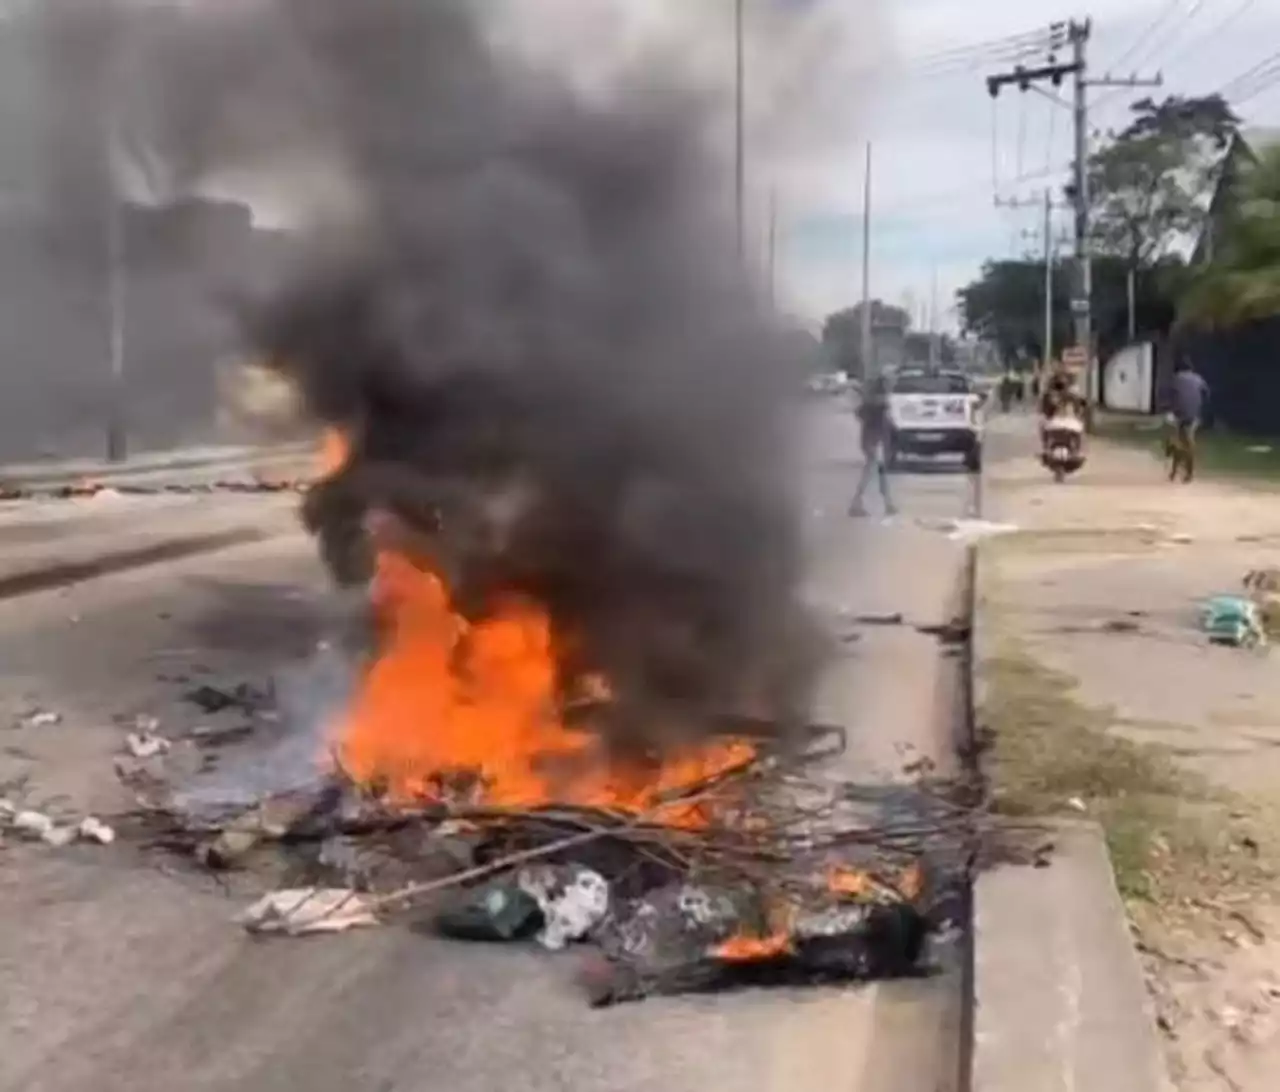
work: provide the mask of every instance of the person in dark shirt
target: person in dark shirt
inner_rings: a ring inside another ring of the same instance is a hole
[[[1170,450],[1170,481],[1176,480],[1180,467],[1183,472],[1182,482],[1190,482],[1194,476],[1196,449],[1196,436],[1203,417],[1204,407],[1209,395],[1209,386],[1190,361],[1184,358],[1176,364],[1171,386],[1171,407],[1174,429]]]
[[[861,434],[861,445],[864,457],[863,465],[849,513],[855,516],[867,515],[863,499],[873,473],[877,478],[886,516],[897,513],[890,489],[887,456],[890,428],[888,382],[882,377],[877,377],[866,387],[857,411]]]

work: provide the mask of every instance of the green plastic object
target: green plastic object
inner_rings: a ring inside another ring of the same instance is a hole
[[[436,930],[443,935],[458,939],[487,942],[503,942],[523,939],[531,936],[543,926],[543,915],[535,899],[515,884],[492,885],[478,890],[466,901],[439,914],[435,921]]]
[[[1201,617],[1201,627],[1212,641],[1235,646],[1250,646],[1266,644],[1266,636],[1255,603],[1250,599],[1238,596],[1223,595],[1211,598],[1204,605]]]

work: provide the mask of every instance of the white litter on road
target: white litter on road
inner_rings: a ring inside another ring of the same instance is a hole
[[[981,539],[1020,531],[1020,527],[1014,524],[994,522],[980,519],[951,519],[946,520],[918,520],[919,526],[944,533],[953,541],[975,542]]]
[[[353,890],[318,888],[279,889],[266,895],[239,915],[236,921],[250,932],[279,934],[295,936],[317,933],[341,932],[352,928],[376,925],[378,921],[363,896]]]
[[[89,816],[82,820],[76,829],[77,836],[84,841],[91,841],[105,846],[113,843],[116,836],[114,829],[94,816]]]
[[[170,741],[149,731],[131,732],[126,736],[125,743],[126,748],[133,757],[140,759],[148,759],[167,753],[170,749]]]

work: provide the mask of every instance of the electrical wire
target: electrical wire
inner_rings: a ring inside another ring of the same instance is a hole
[[[1228,12],[1225,16],[1204,33],[1203,38],[1211,42],[1217,39],[1218,35],[1230,27],[1252,7],[1257,0],[1242,0],[1239,4]],[[1202,44],[1200,39],[1193,38],[1182,49],[1165,59],[1163,67],[1169,68],[1183,60]]]
[[[1280,83],[1280,64],[1277,64],[1260,75],[1264,77],[1260,82],[1256,82],[1242,93],[1237,91],[1232,100],[1232,106],[1241,106],[1274,87]]]
[[[1252,84],[1259,79],[1267,79],[1275,70],[1275,66],[1280,60],[1280,52],[1269,55],[1250,68],[1234,77],[1221,87],[1216,93],[1227,99],[1238,101],[1238,96],[1243,92],[1247,92]]]

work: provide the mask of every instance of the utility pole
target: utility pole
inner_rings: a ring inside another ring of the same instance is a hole
[[[1044,251],[1044,290],[1045,294],[1042,369],[1047,371],[1053,358],[1053,303],[1054,281],[1053,271],[1052,204],[1050,187],[1045,187],[1044,194],[1043,231]]]
[[[1067,191],[1074,205],[1075,279],[1071,308],[1074,321],[1076,346],[1088,363],[1091,397],[1095,395],[1096,377],[1094,364],[1091,304],[1092,274],[1090,247],[1090,198],[1088,182],[1089,134],[1087,88],[1092,87],[1154,87],[1162,85],[1162,77],[1140,78],[1136,75],[1120,78],[1108,76],[1092,80],[1087,77],[1087,48],[1091,35],[1091,20],[1080,22],[1073,20],[1066,25],[1066,41],[1071,49],[1071,60],[1060,64],[1051,53],[1048,64],[1031,68],[1018,65],[1011,71],[989,76],[986,81],[989,93],[994,99],[1004,85],[1015,85],[1023,92],[1046,80],[1059,87],[1066,76],[1073,78],[1074,149],[1073,181]]]
[[[873,359],[872,321],[870,287],[871,221],[872,201],[872,145],[869,140],[866,145],[863,203],[862,299],[860,342],[862,365],[865,379],[879,372]]]
[[[745,253],[745,199],[746,177],[745,116],[745,0],[734,0],[735,70],[735,201],[736,239],[739,261],[743,260]]]

